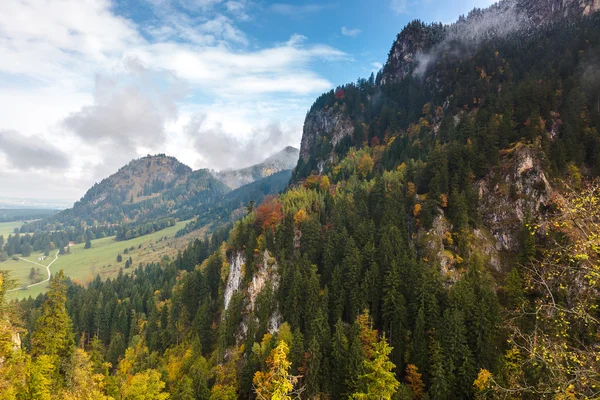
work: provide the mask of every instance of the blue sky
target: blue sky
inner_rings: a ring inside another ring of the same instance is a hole
[[[338,1],[324,2],[228,0],[1,0],[0,5],[0,161],[2,196],[77,200],[89,186],[112,173],[133,158],[158,152],[172,155],[194,168],[232,169],[256,163],[287,145],[299,146],[305,113],[318,95],[336,86],[367,76],[382,65],[398,32],[411,20],[451,22],[474,7],[490,6],[491,0],[446,1],[420,0]]]

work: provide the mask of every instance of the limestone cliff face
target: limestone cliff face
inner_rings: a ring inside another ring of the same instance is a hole
[[[280,283],[279,268],[275,258],[270,254],[268,250],[264,250],[256,265],[257,269],[247,286],[243,286],[243,278],[246,260],[241,252],[237,251],[232,254],[229,259],[229,271],[227,275],[226,286],[224,294],[224,306],[223,317],[224,319],[231,303],[231,299],[234,293],[239,292],[243,293],[243,308],[242,317],[236,335],[236,340],[238,344],[245,341],[250,323],[265,323],[265,327],[271,334],[278,330],[281,323],[282,317],[277,306],[275,307],[270,314],[267,321],[259,321],[257,314],[259,310],[258,298],[265,290],[270,289],[271,293],[276,293]]]
[[[497,241],[497,250],[517,251],[519,246],[519,237],[522,225],[527,219],[534,218],[540,214],[540,210],[551,201],[553,190],[544,172],[541,157],[542,151],[532,146],[518,145],[504,154],[500,170],[492,172],[478,183],[480,202],[479,210],[485,224]]]
[[[328,141],[334,148],[344,137],[353,135],[354,131],[354,125],[351,119],[342,112],[333,108],[328,109],[314,110],[307,115],[304,125],[300,151],[300,157],[306,162],[311,155],[315,153],[315,149],[322,144],[324,140]]]
[[[485,265],[498,272],[505,270],[510,266],[504,263],[509,259],[502,257],[502,252],[519,252],[523,224],[536,219],[543,212],[543,208],[551,202],[554,192],[545,174],[541,157],[542,152],[538,147],[520,144],[504,153],[500,169],[492,171],[477,183],[479,194],[479,211],[484,224],[468,232],[468,252],[477,256]],[[458,255],[458,249],[453,240],[453,227],[446,218],[442,210],[438,209],[437,214],[430,229],[417,232],[417,247],[421,257],[440,267],[442,275],[449,284],[456,282],[460,275],[462,259]]]

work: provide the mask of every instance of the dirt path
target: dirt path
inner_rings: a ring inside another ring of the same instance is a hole
[[[17,288],[7,291],[10,292],[26,289],[45,283],[49,281],[51,277],[50,266],[51,268],[52,264],[58,259],[59,250],[58,252],[58,249],[55,255],[55,259],[46,266],[42,264],[20,257],[18,258],[20,259],[27,262],[46,268],[48,276],[45,280],[29,285],[22,287]]]

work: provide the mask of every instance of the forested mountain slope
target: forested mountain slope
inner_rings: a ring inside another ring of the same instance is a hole
[[[600,82],[596,73],[600,56],[600,18],[595,1],[532,2],[521,0],[478,11],[457,24],[467,24],[490,12],[497,19],[505,8],[527,22],[496,34],[488,32],[466,46],[448,34],[456,28],[412,22],[400,33],[382,73],[319,96],[306,117],[299,162],[293,173],[293,183],[284,193],[255,207],[231,230],[191,244],[174,262],[138,268],[133,275],[84,287],[54,281],[51,294],[22,302],[25,351],[11,351],[1,367],[0,384],[16,393],[75,393],[84,386],[115,398],[131,398],[136,390],[154,398],[195,399],[278,398],[295,393],[302,398],[415,399],[555,399],[598,398],[600,388],[600,315],[598,310],[599,184],[593,182],[600,172]],[[408,64],[393,66],[398,43],[422,43]],[[1,334],[8,349],[15,329],[4,323]],[[431,54],[427,63],[413,62],[419,54]],[[61,321],[49,327],[47,319]],[[20,379],[18,370],[30,371]],[[70,379],[74,370],[85,371]]]
[[[175,211],[202,202],[209,202],[230,190],[213,177],[208,170],[194,171],[174,158],[162,155],[144,157],[131,162],[116,173],[96,184],[70,209],[63,211],[52,217],[22,227],[22,232],[32,232],[37,229],[48,230],[59,230],[70,227],[90,226],[116,226],[122,223],[140,223],[172,217]]]
[[[33,222],[25,223],[19,230],[22,235],[4,239],[7,244],[6,252],[8,256],[21,253],[23,248],[38,251],[65,246],[71,241],[78,243],[103,237],[116,235],[116,240],[127,240],[173,226],[177,220],[195,219],[185,230],[198,229],[207,225],[214,229],[239,217],[237,210],[242,209],[251,201],[260,202],[266,195],[278,193],[288,185],[290,172],[298,159],[298,150],[290,146],[268,158],[262,163],[244,169],[216,174],[206,168],[194,171],[173,157],[163,155],[149,156],[134,160],[109,177],[96,184],[71,208]],[[237,188],[231,195],[225,196],[232,190],[228,185]],[[2,250],[4,242],[0,242],[0,254]]]

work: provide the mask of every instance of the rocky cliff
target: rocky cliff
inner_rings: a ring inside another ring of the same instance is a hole
[[[317,147],[327,144],[334,148],[343,138],[354,135],[354,124],[350,117],[344,114],[340,109],[333,108],[328,109],[314,110],[307,115],[304,125],[300,151],[300,158],[305,161],[309,159],[311,155],[315,155]]]
[[[524,224],[538,216],[542,208],[550,203],[553,191],[544,171],[542,163],[543,152],[534,145],[529,146],[519,143],[514,147],[502,152],[501,168],[492,172],[478,183],[480,206],[479,210],[484,223],[490,230],[497,241],[497,250],[506,250],[515,251],[519,249],[520,235]]]

